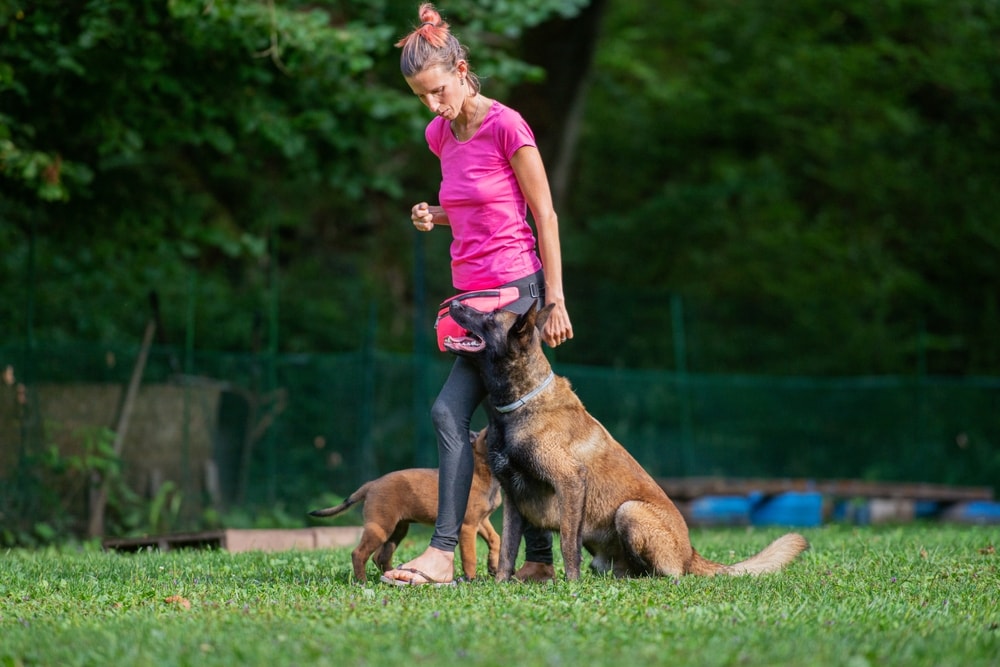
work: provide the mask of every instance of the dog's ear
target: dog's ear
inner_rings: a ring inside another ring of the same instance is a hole
[[[509,333],[513,337],[529,340],[533,329],[541,331],[545,323],[555,306],[551,304],[539,310],[537,304],[533,304],[531,308],[525,313],[517,318]]]
[[[535,327],[540,331],[542,330],[547,320],[554,308],[556,304],[549,304],[539,311],[535,321]]]
[[[518,315],[513,325],[510,330],[510,333],[516,336],[520,336],[533,327],[536,319],[537,308],[534,304],[524,314]]]

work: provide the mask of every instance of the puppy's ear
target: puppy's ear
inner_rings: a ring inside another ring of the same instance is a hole
[[[555,306],[555,304],[550,304],[544,307],[538,314],[535,321],[535,327],[540,331],[542,330],[548,318]]]

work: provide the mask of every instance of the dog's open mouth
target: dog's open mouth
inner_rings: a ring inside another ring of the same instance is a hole
[[[485,347],[485,340],[468,331],[465,336],[446,336],[443,342],[445,347],[450,351],[460,353],[474,353],[482,351]]]

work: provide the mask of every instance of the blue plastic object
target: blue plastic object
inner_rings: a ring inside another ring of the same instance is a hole
[[[751,507],[750,516],[751,523],[756,525],[819,526],[822,522],[823,497],[819,492],[786,492],[768,497],[763,497]]]

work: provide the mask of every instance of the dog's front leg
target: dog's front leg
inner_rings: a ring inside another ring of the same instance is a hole
[[[582,471],[577,477],[562,484],[556,493],[560,508],[560,545],[563,558],[566,576],[567,580],[577,580],[580,575],[582,556],[583,526],[585,513],[586,493],[586,482]]]
[[[496,581],[508,581],[514,573],[517,556],[524,530],[524,518],[511,500],[507,498],[503,503],[503,515],[500,554]]]

